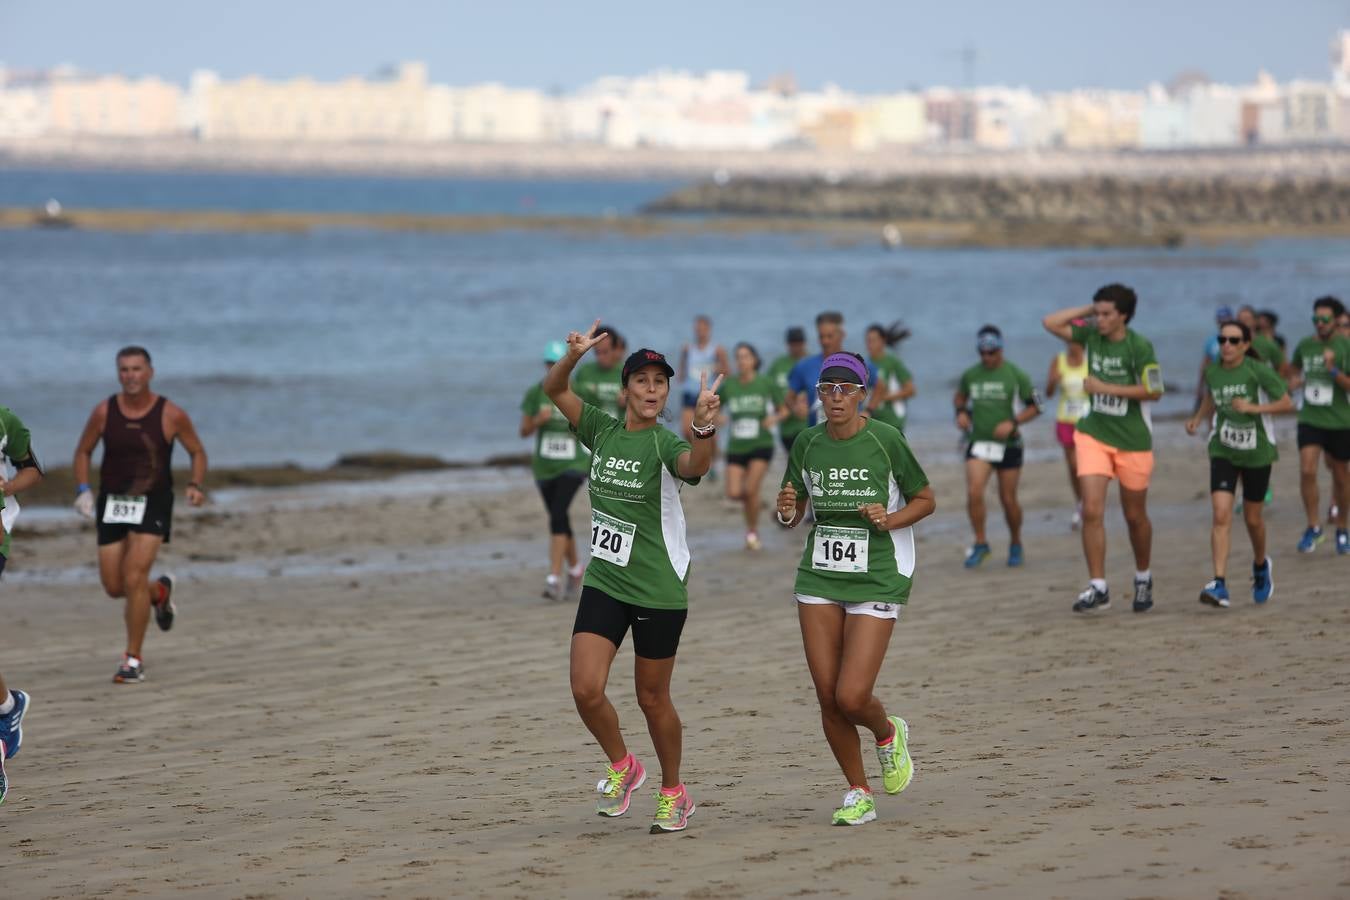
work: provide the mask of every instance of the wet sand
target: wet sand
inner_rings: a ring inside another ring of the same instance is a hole
[[[9,765],[14,789],[0,814],[5,897],[781,897],[785,896],[1328,897],[1350,894],[1349,560],[1327,550],[1298,558],[1297,471],[1288,459],[1276,470],[1271,532],[1277,590],[1265,608],[1246,600],[1247,539],[1238,531],[1230,571],[1235,607],[1222,613],[1195,602],[1209,571],[1206,462],[1198,445],[1162,457],[1154,495],[1156,610],[1135,616],[1125,601],[1132,564],[1116,508],[1109,515],[1113,609],[1088,620],[1068,612],[1084,574],[1060,465],[1035,463],[1024,473],[1028,566],[1009,572],[1002,522],[990,525],[996,556],[973,574],[959,566],[967,536],[958,464],[925,459],[938,491],[939,515],[921,527],[916,590],[893,641],[877,692],[911,727],[916,780],[900,797],[879,796],[879,821],[862,828],[830,828],[828,819],[844,788],[821,735],[798,638],[790,584],[802,533],[766,529],[764,553],[741,551],[738,515],[719,497],[720,483],[685,490],[693,551],[692,608],[673,688],[686,727],[685,778],[700,808],[684,835],[648,835],[653,801],[644,789],[628,817],[609,821],[591,812],[601,758],[572,710],[566,673],[572,606],[541,600],[544,514],[525,470],[423,474],[341,487],[305,486],[223,494],[214,509],[180,517],[164,560],[180,575],[180,621],[167,636],[151,628],[144,685],[110,684],[121,648],[121,603],[103,599],[95,583],[93,533],[59,513],[33,516],[4,584],[0,660],[7,680],[34,695],[22,754]],[[631,690],[631,648],[623,648],[610,687],[634,752],[656,768]]]

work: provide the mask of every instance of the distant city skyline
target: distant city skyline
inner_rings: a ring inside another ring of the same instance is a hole
[[[161,76],[185,84],[194,69],[211,69],[230,79],[254,73],[273,80],[307,75],[324,81],[369,74],[383,65],[409,59],[425,59],[437,83],[463,84],[495,81],[515,86],[571,91],[605,75],[633,75],[656,69],[738,69],[759,81],[790,72],[804,89],[831,83],[856,92],[889,92],[935,85],[1002,84],[1044,91],[1091,87],[1138,89],[1194,68],[1221,82],[1248,83],[1263,69],[1281,81],[1326,78],[1329,40],[1350,21],[1350,3],[1316,0],[1242,8],[1228,0],[1138,0],[1109,6],[1059,0],[1025,3],[901,4],[838,0],[832,4],[795,2],[729,4],[695,0],[654,11],[637,11],[631,3],[576,0],[569,4],[427,2],[389,0],[379,3],[241,0],[208,8],[166,0],[126,0],[120,3],[57,1],[0,6],[0,64],[15,68],[47,68],[67,62],[87,71]],[[963,51],[974,48],[973,65]]]

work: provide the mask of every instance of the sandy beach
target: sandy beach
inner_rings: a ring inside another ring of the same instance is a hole
[[[163,561],[180,576],[180,617],[172,633],[149,635],[144,685],[111,684],[122,642],[121,607],[97,589],[92,527],[33,509],[1,589],[0,672],[34,698],[22,754],[9,765],[13,791],[0,812],[0,862],[6,899],[106,896],[235,898],[400,897],[1330,897],[1350,895],[1350,561],[1324,545],[1310,558],[1292,551],[1302,525],[1292,447],[1277,467],[1270,530],[1277,589],[1264,608],[1246,599],[1247,541],[1239,526],[1231,562],[1234,608],[1217,612],[1195,601],[1209,574],[1207,465],[1201,442],[1160,454],[1154,497],[1156,610],[1136,616],[1122,600],[1133,567],[1115,502],[1109,516],[1113,609],[1089,620],[1068,611],[1085,577],[1060,463],[1033,463],[1024,473],[1028,566],[1009,572],[1002,520],[990,524],[995,557],[974,573],[959,565],[968,534],[956,455],[923,460],[937,489],[939,514],[921,526],[915,594],[897,629],[877,693],[910,723],[917,777],[900,797],[878,796],[879,821],[862,828],[830,828],[829,815],[845,787],[822,739],[790,593],[802,533],[767,530],[762,554],[742,551],[739,518],[712,483],[684,491],[692,547],[691,608],[673,688],[686,728],[685,778],[700,809],[683,835],[648,835],[653,800],[645,792],[625,819],[595,817],[592,795],[603,761],[573,711],[566,674],[573,606],[540,600],[545,516],[525,469],[417,474],[382,482],[222,492],[213,508],[180,516]],[[631,647],[622,649],[610,687],[634,752],[656,763],[631,690]]]

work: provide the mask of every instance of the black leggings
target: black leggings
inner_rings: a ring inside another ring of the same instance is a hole
[[[552,479],[544,481],[537,481],[538,487],[549,515],[551,535],[573,536],[568,513],[570,505],[575,495],[585,481],[585,474],[578,472],[567,472]]]

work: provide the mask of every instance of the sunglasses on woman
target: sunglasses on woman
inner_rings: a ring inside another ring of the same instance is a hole
[[[864,389],[864,385],[852,383],[829,383],[821,382],[816,385],[817,395],[822,398],[827,398],[832,395],[841,395],[845,397],[851,397]]]
[[[1239,345],[1245,342],[1243,338],[1239,336],[1229,336],[1219,335],[1217,339],[1219,344]]]

